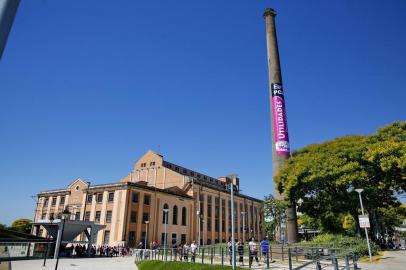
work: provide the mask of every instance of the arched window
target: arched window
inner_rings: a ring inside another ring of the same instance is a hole
[[[177,225],[178,223],[178,207],[175,205],[173,208],[173,225]]]
[[[182,210],[182,225],[185,226],[186,226],[187,215],[187,211],[186,207],[183,207]]]
[[[163,207],[163,216],[162,223],[165,224],[165,223],[168,224],[168,217],[167,219],[166,213],[168,213],[168,208],[169,210],[168,204],[165,203]]]

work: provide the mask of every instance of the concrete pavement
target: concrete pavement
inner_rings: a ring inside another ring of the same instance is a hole
[[[363,270],[405,270],[406,268],[406,251],[404,250],[397,250],[395,251],[385,251],[383,256],[377,262],[369,263],[358,263],[358,267],[359,267]]]
[[[93,269],[102,270],[138,270],[134,262],[134,257],[118,257],[108,258],[102,257],[104,258],[63,258],[59,260],[58,269],[61,270],[95,270]],[[52,259],[48,259],[46,263],[46,267],[43,267],[43,260],[34,260],[12,261],[12,270],[54,270],[56,260]]]

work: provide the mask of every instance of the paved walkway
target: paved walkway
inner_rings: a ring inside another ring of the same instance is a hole
[[[95,270],[93,269],[102,270],[138,270],[134,262],[134,257],[114,257],[112,258],[63,258],[59,260],[58,269],[61,270]],[[55,264],[56,260],[52,259],[48,259],[46,263],[46,267],[43,267],[43,260],[35,260],[13,261],[12,264],[12,270],[52,270],[55,268]]]
[[[385,252],[383,256],[378,262],[368,263],[359,263],[358,266],[359,267],[363,270],[405,270],[406,268],[406,251],[404,250],[400,250],[396,251],[385,251]]]

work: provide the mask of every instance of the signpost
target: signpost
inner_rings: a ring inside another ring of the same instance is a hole
[[[367,215],[359,215],[359,220],[360,228],[370,228],[369,216]]]

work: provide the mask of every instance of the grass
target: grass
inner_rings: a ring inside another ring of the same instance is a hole
[[[144,261],[137,264],[139,270],[213,270],[232,269],[232,267],[228,266],[214,265],[195,263],[182,262],[178,262],[148,261]],[[236,269],[238,269],[242,270],[242,268],[236,267]]]

